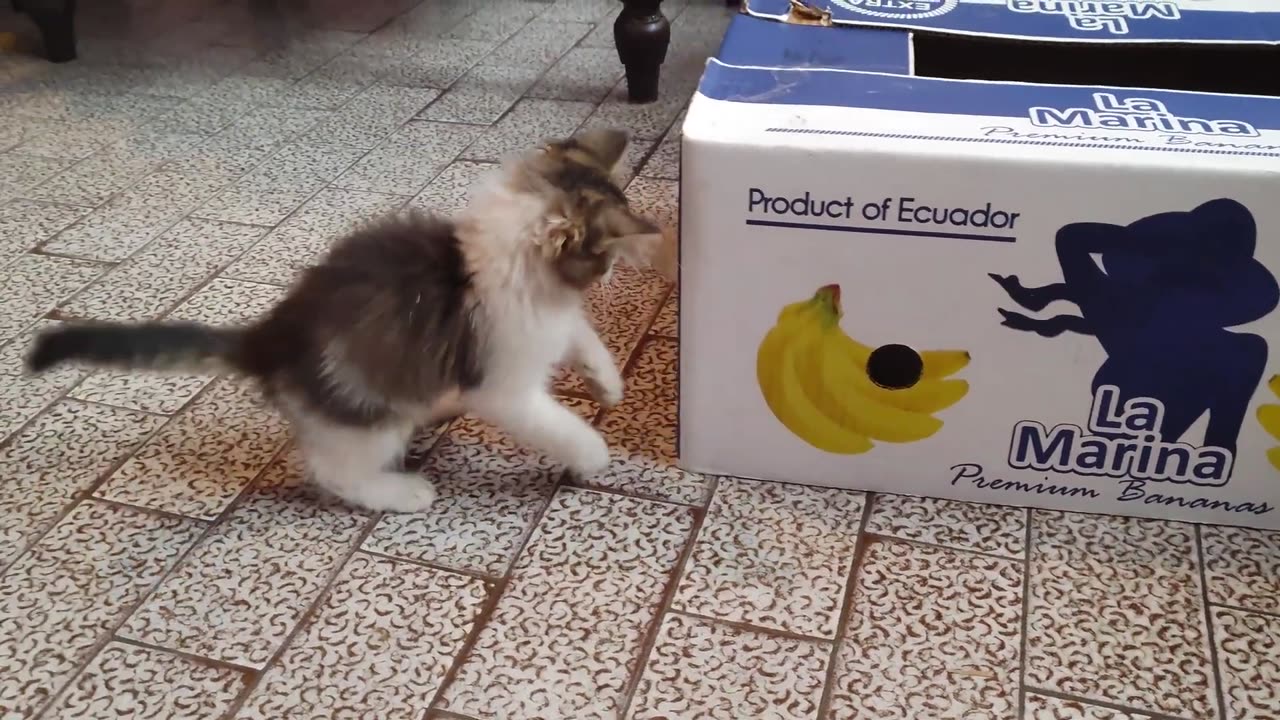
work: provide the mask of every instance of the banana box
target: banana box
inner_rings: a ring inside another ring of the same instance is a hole
[[[1280,100],[1255,62],[1275,51],[1261,29],[1280,30],[1274,15],[1242,0],[1041,2],[1034,14],[1019,0],[998,3],[955,0],[840,0],[836,6],[863,25],[880,13],[920,12],[907,30],[840,27],[834,12],[791,9],[777,18],[738,16],[718,57],[710,60],[683,127],[681,190],[680,459],[690,471],[980,502],[1280,529]],[[920,69],[917,25],[1007,16],[1038,32],[1069,37],[1060,50],[1089,72],[1065,78],[1056,63],[1015,62],[1026,43],[984,46],[994,74],[1053,72],[1054,82],[925,76]],[[1217,68],[1232,92],[1206,92],[1213,73],[1147,68],[1143,88],[1111,83],[1080,35],[1118,31],[1084,21],[1090,8],[1124,19],[1129,37],[1170,39],[1184,27],[1187,53]],[[1234,33],[1257,40],[1218,57],[1216,42]],[[826,49],[779,48],[823,34]],[[841,37],[859,53],[836,53]]]

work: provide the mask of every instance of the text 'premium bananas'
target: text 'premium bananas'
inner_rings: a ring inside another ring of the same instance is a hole
[[[849,337],[839,325],[843,315],[838,284],[820,287],[810,299],[785,306],[757,349],[757,380],[767,404],[779,421],[798,437],[818,449],[837,454],[858,454],[873,449],[875,441],[898,443],[918,441],[932,436],[944,425],[934,414],[957,403],[970,389],[966,380],[947,378],[969,364],[969,353],[962,350],[920,351],[923,367],[918,381],[909,387],[893,390],[874,383],[867,370],[873,349]]]

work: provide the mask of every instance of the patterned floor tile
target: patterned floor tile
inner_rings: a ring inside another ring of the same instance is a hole
[[[681,134],[680,129],[683,123],[684,113],[676,119],[672,128],[665,136],[640,174],[645,177],[673,180],[678,180],[680,175]]]
[[[498,122],[489,128],[463,154],[469,159],[485,161],[500,161],[516,153],[525,152],[548,140],[569,137],[593,110],[593,105],[588,103],[547,100],[521,100]]]
[[[90,374],[70,392],[69,396],[80,400],[160,415],[171,415],[178,412],[212,381],[213,377],[209,375],[195,375],[105,370],[97,370]]]
[[[624,71],[617,59],[617,53],[612,48],[612,33],[610,28],[610,44],[607,48],[579,47],[569,51],[548,71],[528,93],[530,97],[597,103],[606,97],[622,78]]]
[[[475,39],[495,37],[504,39],[513,35],[539,14],[545,11],[545,6],[535,3],[498,1],[485,4],[456,25],[447,33],[449,37]]]
[[[342,145],[320,145],[296,143],[288,146],[215,197],[194,213],[198,217],[275,227],[309,198],[335,179],[364,153],[363,149]]]
[[[285,422],[265,404],[252,383],[225,378],[196,400],[183,413],[172,420],[103,484],[96,494],[104,498],[192,517],[214,519],[259,474],[288,438]]]
[[[107,321],[138,321],[155,319],[170,309],[199,287],[214,273],[232,261],[267,232],[263,228],[204,220],[186,219],[180,221],[129,259],[117,266],[61,307],[64,314],[74,317]]]
[[[244,719],[274,720],[292,715],[318,697],[341,697],[330,711],[351,718],[419,718],[431,702],[486,599],[488,591],[482,581],[357,552],[347,564],[324,600],[272,669],[268,671],[237,717]]]
[[[159,114],[148,126],[158,130],[205,135],[214,135],[229,125],[249,107],[246,103],[210,99],[196,98],[177,107]]]
[[[404,197],[331,188],[322,191],[305,203],[288,219],[255,245],[222,274],[227,278],[277,285],[288,285],[297,273],[317,261],[336,239],[370,217],[397,209],[405,201]]]
[[[137,447],[160,426],[162,420],[153,416],[63,400],[38,417],[0,449],[0,568],[7,566],[35,539],[45,532],[79,494],[89,488]]]
[[[36,247],[84,216],[87,210],[22,200],[13,200],[0,207],[0,268],[23,253]]]
[[[509,39],[484,58],[483,64],[513,67],[531,67],[548,68],[572,48],[593,28],[589,23],[568,22],[563,19],[554,19],[549,21],[535,20],[524,26]]]
[[[585,124],[590,127],[612,127],[625,128],[636,138],[658,140],[666,133],[689,99],[689,95],[674,92],[666,85],[657,101],[643,105],[632,105],[628,98],[625,80],[618,83]],[[664,72],[663,83],[669,80]]]
[[[158,236],[192,210],[214,195],[226,182],[226,178],[210,175],[187,175],[163,170],[150,175],[103,206],[94,210],[80,222],[66,230],[44,246],[47,251],[107,261],[121,261]]]
[[[662,306],[649,331],[651,335],[674,339],[679,339],[679,289],[677,285]]]
[[[1076,700],[1066,700],[1029,692],[1026,697],[1026,708],[1023,716],[1024,720],[1151,720],[1151,715],[1125,712],[1087,704]]]
[[[363,91],[306,136],[305,141],[317,143],[338,143],[371,150],[440,95],[437,89],[414,87],[401,87],[382,84],[376,84]]]
[[[27,375],[23,368],[23,361],[36,331],[57,326],[55,322],[41,321],[8,342],[0,345],[0,444],[24,424],[62,396],[69,389],[82,379],[85,371],[71,366],[59,368],[34,376]]]
[[[614,50],[614,57],[617,57],[615,41],[612,22],[599,22],[592,31],[583,40],[580,44],[580,47],[599,49],[607,49]],[[664,10],[664,14],[668,11]]]
[[[866,496],[849,491],[722,478],[710,506],[673,603],[674,608],[696,614],[825,639],[834,639],[857,542]]]
[[[245,134],[232,125],[209,137],[194,150],[183,157],[166,165],[166,171],[201,177],[214,177],[223,178],[223,185],[248,172],[268,158],[278,149],[279,141],[272,139],[264,139]]]
[[[585,302],[588,313],[601,338],[609,349],[620,368],[628,361],[668,290],[667,284],[657,273],[637,270],[627,265],[615,265],[613,276],[608,284],[596,284],[586,292]],[[580,379],[566,369],[557,376],[556,386],[560,391],[585,392],[586,387]]]
[[[542,68],[534,66],[514,67],[478,66],[471,69],[444,94],[429,106],[421,115],[423,119],[448,122],[488,124],[498,120],[536,81],[542,73]]]
[[[811,720],[817,717],[831,650],[831,644],[801,640],[732,628],[678,614],[667,614],[642,677],[628,717],[632,720],[738,720],[745,718],[776,720]]]
[[[1017,558],[1025,555],[1027,510],[1020,508],[977,504],[897,495],[877,494],[874,499],[872,512],[866,532],[892,537]]]
[[[276,145],[293,142],[316,126],[332,117],[329,111],[306,108],[292,108],[271,107],[254,109],[243,114],[220,134],[248,140],[267,142]]]
[[[0,313],[0,342],[11,339],[51,310],[99,277],[107,270],[107,266],[92,262],[37,255],[24,255],[0,269],[0,297],[7,299]]]
[[[1099,699],[1137,709],[1185,717],[1212,718],[1215,714],[1193,526],[1136,519],[1034,511],[1026,670],[1027,684],[1087,699]]]
[[[0,696],[6,706],[6,717],[30,717],[66,683],[91,653],[197,537],[202,528],[193,522],[146,514],[141,511],[82,501],[0,578],[0,657],[5,665],[0,674]]]
[[[676,440],[677,400],[675,380],[678,348],[675,342],[654,339],[642,345],[629,376],[623,402],[605,413],[599,425],[610,445],[615,461],[608,471],[588,480],[589,484],[701,506],[708,494],[708,482],[702,476],[682,470],[677,466]]]
[[[439,496],[428,514],[386,514],[363,545],[371,551],[428,562],[459,570],[496,577],[504,575],[554,491],[561,470],[532,453],[515,447],[503,434],[474,420],[464,419],[455,423],[433,447],[421,471],[435,486]],[[564,403],[587,420],[597,411],[594,403],[574,399]]]
[[[388,137],[386,141],[366,155],[334,182],[335,186],[350,189],[404,195],[415,195],[445,169],[468,146],[482,133],[482,127],[452,123],[430,123],[415,121]]]
[[[615,3],[610,0],[556,0],[549,9],[540,16],[542,21],[555,20],[589,23],[600,23],[610,19],[617,13],[618,9]]]
[[[927,718],[939,720],[1015,720],[1017,711],[1023,576],[1021,563],[940,548],[890,541],[871,542],[857,572],[850,616],[838,650],[828,717],[832,720],[849,720],[862,717]]]
[[[455,161],[438,175],[417,195],[409,202],[410,206],[426,212],[431,212],[447,216],[453,215],[465,208],[473,191],[485,177],[494,172],[497,166],[491,164],[466,161]]]
[[[203,323],[211,325],[236,325],[245,324],[266,312],[284,296],[285,289],[280,286],[246,282],[221,278],[215,278],[172,311],[166,318],[170,320]]]
[[[617,717],[629,676],[638,669],[643,636],[657,615],[659,602],[686,542],[692,523],[691,511],[676,506],[572,489],[558,493],[513,571],[513,577],[441,702],[445,709],[475,717],[500,717],[511,720],[566,716],[581,720]]]
[[[679,220],[678,206],[679,200],[679,183],[675,181],[661,180],[639,176],[631,182],[627,189],[627,195],[632,208],[637,212],[651,219],[667,232],[673,235],[678,234]]]
[[[0,183],[5,189],[7,195],[18,195],[41,183],[68,167],[74,161],[10,153],[0,153]]]
[[[154,650],[114,641],[105,647],[43,717],[53,720],[82,720],[86,718],[161,718],[177,720],[181,718],[215,718],[228,711],[245,686],[246,678],[242,672],[212,666]]]
[[[432,42],[431,47],[388,64],[382,73],[382,81],[387,84],[411,87],[426,87],[447,89],[496,47],[497,41],[490,39],[479,40],[438,38]]]
[[[1280,613],[1280,532],[1209,526],[1201,527],[1205,569],[1210,602],[1273,613]]]
[[[1261,720],[1280,716],[1280,617],[1257,614],[1223,608],[1213,608],[1212,613],[1218,662],[1222,680],[1227,720]]]
[[[122,158],[113,153],[102,151],[79,162],[43,183],[22,193],[26,197],[38,200],[90,207],[95,207],[107,202],[114,195],[125,190],[156,170],[159,164],[154,161]]]
[[[162,584],[122,628],[122,637],[249,667],[261,668],[288,636],[367,525],[369,518],[334,503],[326,502],[302,480],[300,463],[291,454],[275,464],[246,492],[247,496]]]

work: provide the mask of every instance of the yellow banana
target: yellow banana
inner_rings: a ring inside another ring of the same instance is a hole
[[[1280,440],[1280,405],[1272,404],[1264,404],[1259,407],[1257,411],[1257,417],[1264,430],[1274,438]]]
[[[952,375],[967,366],[971,358],[970,354],[964,350],[927,350],[919,352],[923,365],[921,381],[939,380]],[[842,342],[854,365],[865,368],[874,349],[844,334]]]
[[[865,373],[869,353],[861,354],[855,346],[860,345],[837,327],[830,341],[836,352],[844,357],[846,363],[857,369],[847,380],[853,384],[844,386],[879,403],[910,412],[925,413],[936,413],[953,405],[965,396],[969,388],[968,382],[964,380],[928,379],[923,378],[915,385],[909,388],[891,390],[875,384]],[[968,353],[964,351],[954,351],[961,353],[967,363]]]
[[[838,425],[809,401],[796,374],[796,347],[794,340],[804,326],[791,323],[777,325],[768,333],[758,349],[757,360],[758,381],[768,405],[777,419],[793,433],[816,448],[836,454],[855,454],[869,451],[873,446],[867,438]]]
[[[924,351],[924,379],[911,388],[892,391],[874,384],[865,372],[871,349],[847,336],[840,327],[839,286],[830,285],[819,289],[809,300],[789,304],[780,311],[777,321],[759,346],[757,356],[757,379],[769,408],[782,424],[811,445],[830,452],[850,454],[865,452],[873,447],[872,439],[887,442],[914,442],[934,435],[944,423],[930,415],[959,401],[969,391],[966,380],[943,380],[969,363],[969,354],[962,350]]]
[[[943,422],[926,413],[912,412],[879,402],[874,397],[858,393],[859,379],[871,385],[860,368],[849,363],[828,337],[814,356],[817,360],[805,371],[818,387],[813,392],[823,392],[831,401],[842,423],[875,440],[898,443],[918,441],[934,435],[942,426]]]
[[[1275,439],[1280,440],[1280,405],[1274,404],[1262,404],[1256,412],[1256,416],[1263,429]],[[1280,470],[1280,447],[1272,447],[1267,452],[1267,459],[1275,469]],[[1268,382],[1268,387],[1275,396],[1280,397],[1280,375],[1273,375]]]

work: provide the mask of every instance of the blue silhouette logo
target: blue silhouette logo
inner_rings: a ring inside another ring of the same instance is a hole
[[[1228,329],[1271,314],[1280,302],[1280,286],[1273,274],[1254,257],[1257,224],[1247,208],[1232,199],[1216,199],[1186,212],[1159,213],[1124,226],[1101,223],[1073,223],[1058,230],[1055,243],[1063,281],[1039,287],[1024,287],[1017,276],[990,275],[1019,307],[1037,313],[1056,300],[1074,304],[1080,312],[1037,319],[1021,312],[1000,308],[1004,327],[1052,338],[1066,332],[1094,336],[1108,357],[1093,377],[1090,431],[1093,436],[1137,439],[1158,454],[1135,445],[1127,459],[1111,469],[1181,465],[1185,453],[1192,481],[1218,485],[1208,475],[1226,474],[1250,400],[1262,379],[1269,353],[1265,338]],[[1195,457],[1174,447],[1188,428],[1207,412],[1208,422],[1202,448],[1223,448],[1230,456],[1199,473],[1194,472]],[[1121,417],[1121,409],[1137,418],[1146,415],[1159,420],[1139,424],[1105,420],[1109,416]],[[1169,471],[1168,479],[1186,475]]]

